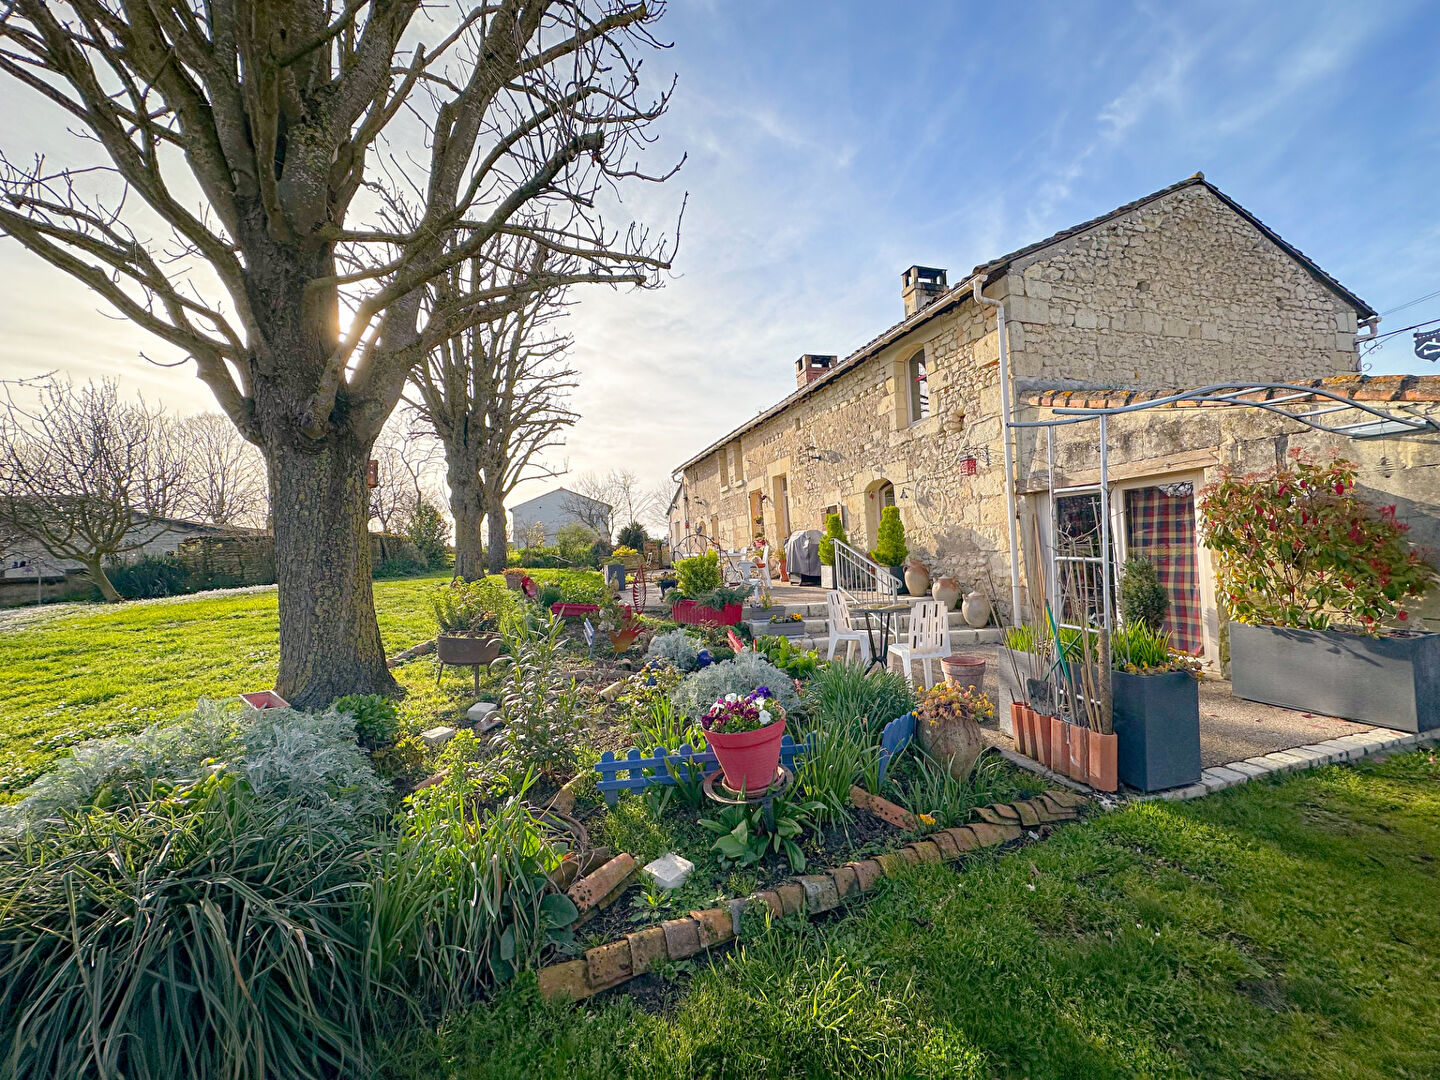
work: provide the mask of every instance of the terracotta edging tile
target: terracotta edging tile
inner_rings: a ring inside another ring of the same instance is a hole
[[[778,887],[627,934],[619,940],[588,949],[583,958],[552,963],[537,972],[543,998],[579,1000],[655,969],[663,960],[682,960],[738,937],[743,912],[763,909],[770,919],[789,914],[814,914],[839,907],[845,899],[874,891],[884,877],[896,875],[909,865],[950,861],[977,850],[999,846],[1023,836],[1033,817],[1039,823],[1077,819],[1086,799],[1076,793],[1050,789],[1031,799],[975,809],[980,821],[935,832],[896,850],[781,883]],[[622,854],[571,888],[571,897],[594,878],[594,889],[608,882],[609,888],[591,904],[612,896],[634,870],[634,860]]]

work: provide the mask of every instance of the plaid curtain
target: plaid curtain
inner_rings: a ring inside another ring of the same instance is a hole
[[[1128,555],[1144,557],[1156,567],[1159,580],[1170,597],[1170,609],[1164,628],[1170,632],[1173,647],[1197,655],[1203,646],[1193,491],[1190,484],[1130,489],[1125,492]]]

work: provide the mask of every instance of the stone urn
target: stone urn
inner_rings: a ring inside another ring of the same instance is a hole
[[[991,610],[989,599],[977,589],[966,596],[961,607],[963,618],[969,627],[978,629],[987,625],[990,620]]]
[[[928,720],[916,712],[916,733],[921,746],[933,758],[946,766],[951,776],[960,782],[967,779],[978,757],[988,745],[977,722],[966,715],[946,715],[933,720]]]
[[[960,586],[958,580],[949,576],[943,576],[933,580],[932,589],[934,598],[945,604],[947,610],[951,611],[955,610],[960,596]]]
[[[931,585],[930,575],[927,567],[917,559],[911,559],[905,564],[904,573],[905,586],[909,594],[917,597],[924,596],[930,591]]]

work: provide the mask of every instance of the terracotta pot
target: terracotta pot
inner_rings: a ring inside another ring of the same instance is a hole
[[[905,565],[904,574],[905,585],[910,595],[915,596],[923,596],[929,593],[931,586],[931,578],[927,568],[917,560],[912,560]]]
[[[1015,731],[1014,740],[1017,751],[1026,756],[1030,756],[1032,739],[1033,713],[1028,707],[1022,705],[1019,717],[1019,723]]]
[[[947,683],[954,687],[969,686],[983,693],[986,665],[986,658],[964,654],[953,654],[941,659],[941,666]]]
[[[1010,712],[1012,727],[1012,739],[1018,743],[1019,732],[1022,720],[1022,712],[1026,707],[1023,702],[1012,701],[1010,705]]]
[[[991,607],[989,600],[984,594],[976,590],[966,596],[962,606],[962,614],[968,626],[975,629],[983,628],[990,621]]]
[[[968,777],[975,761],[987,745],[979,724],[968,717],[954,717],[933,724],[916,717],[916,731],[921,747],[936,760],[946,764],[951,776],[962,781]]]
[[[724,784],[733,791],[754,795],[766,790],[775,777],[779,766],[782,740],[786,725],[783,719],[753,731],[731,734],[720,732],[706,732],[706,741],[715,753],[724,775]]]
[[[1088,729],[1078,725],[1068,724],[1068,765],[1067,776],[1084,784],[1088,777]]]
[[[1064,775],[1068,775],[1068,726],[1060,718],[1053,716],[1041,717],[1042,722],[1047,721],[1050,732],[1050,741],[1051,763],[1049,767],[1055,772]]]
[[[1051,761],[1051,726],[1049,717],[1035,713],[1033,728],[1036,742],[1036,760],[1046,767],[1050,767]]]
[[[1118,737],[1115,733],[1105,734],[1092,730],[1088,735],[1087,746],[1087,782],[1095,789],[1110,792],[1117,790],[1118,784]]]
[[[955,610],[960,596],[960,586],[957,579],[947,576],[943,576],[932,581],[931,591],[934,598],[941,601],[949,611]]]
[[[1029,720],[1030,742],[1029,756],[1039,762],[1041,756],[1042,736],[1042,728],[1048,730],[1048,719],[1032,708],[1027,705],[1026,710]]]

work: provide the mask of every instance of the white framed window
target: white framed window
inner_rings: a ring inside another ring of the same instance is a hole
[[[909,389],[909,423],[914,424],[930,416],[930,399],[928,383],[928,366],[923,348],[911,357],[907,364],[907,378]]]

